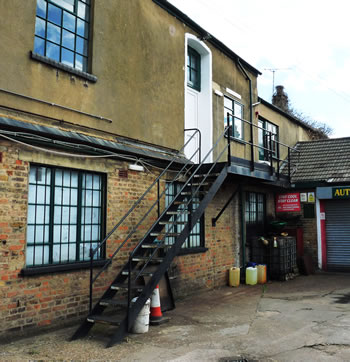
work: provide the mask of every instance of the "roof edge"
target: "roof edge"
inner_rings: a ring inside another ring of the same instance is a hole
[[[242,62],[250,71],[257,75],[261,75],[262,73],[242,58],[240,57],[228,47],[223,43],[207,31],[194,21],[188,16],[166,0],[152,0],[152,1],[185,24],[200,34],[207,37],[209,34],[210,38],[206,40],[213,45],[223,53],[230,58],[236,61],[238,60]]]
[[[315,130],[313,127],[303,122],[302,121],[286,112],[260,97],[258,97],[258,101],[262,103],[262,104],[279,113],[304,128],[314,132]]]

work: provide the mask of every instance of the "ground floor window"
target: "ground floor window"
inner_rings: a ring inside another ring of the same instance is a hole
[[[31,165],[29,176],[27,235],[26,266],[39,266],[55,264],[64,264],[85,261],[89,260],[90,247],[95,248],[103,237],[104,233],[105,175],[83,171],[54,167]],[[95,259],[104,259],[104,252],[102,251],[96,254]]]
[[[265,231],[265,222],[266,208],[265,195],[261,193],[251,192],[246,192],[245,211],[246,233],[248,241],[258,236],[263,236]]]
[[[166,230],[170,235],[174,233],[180,233],[183,229],[185,224],[188,220],[189,216],[186,211],[194,210],[198,207],[200,202],[199,198],[194,198],[191,205],[179,205],[179,210],[185,211],[178,216],[171,216],[173,217],[169,220],[178,223],[167,225]],[[191,249],[204,247],[204,214],[197,223],[196,223],[189,236],[183,244],[182,248],[187,249]],[[166,200],[166,207],[173,201],[175,197],[180,191],[183,184],[179,183],[167,183]],[[172,244],[175,242],[176,236],[167,236],[165,242],[168,244]],[[185,199],[184,202],[189,201]]]

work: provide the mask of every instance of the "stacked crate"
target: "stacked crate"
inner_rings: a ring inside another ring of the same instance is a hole
[[[267,246],[263,244],[261,240],[257,238],[252,240],[251,245],[251,261],[259,264],[263,264],[267,265],[267,272],[269,279],[280,280],[287,280],[291,275],[295,275],[297,272],[297,261],[296,242],[296,238],[292,236],[277,236],[268,238],[269,243]],[[274,241],[276,238],[276,244]]]

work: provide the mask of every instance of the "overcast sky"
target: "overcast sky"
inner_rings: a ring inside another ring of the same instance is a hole
[[[350,0],[295,0],[291,1],[273,0],[168,0],[212,34],[219,39],[245,60],[263,73],[258,79],[259,96],[271,102],[273,80],[271,70],[275,70],[275,85],[283,85],[293,108],[315,120],[326,123],[334,129],[333,137],[350,137],[350,116],[347,112],[350,106]]]

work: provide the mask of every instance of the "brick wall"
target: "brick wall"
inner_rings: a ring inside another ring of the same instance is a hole
[[[222,187],[209,205],[205,211],[205,247],[209,249],[203,253],[183,255],[176,257],[169,272],[172,279],[171,286],[176,297],[183,296],[194,292],[199,289],[219,287],[227,284],[228,269],[235,265],[239,265],[239,254],[238,254],[241,236],[239,226],[239,208],[238,193],[217,222],[215,228],[212,224],[212,218],[216,217],[228,199],[232,194],[237,185],[231,184]]]
[[[107,233],[113,227],[146,189],[157,175],[128,171],[128,178],[122,178],[119,171],[127,169],[127,163],[110,160],[78,160],[27,150],[12,143],[3,142],[1,147],[2,157],[0,164],[0,201],[1,205],[0,238],[0,337],[51,327],[74,322],[86,316],[88,308],[89,270],[82,270],[59,272],[30,276],[20,276],[20,272],[25,265],[28,175],[30,162],[82,169],[107,173]],[[240,219],[241,214],[238,193],[217,222],[216,227],[212,226],[212,220],[221,210],[238,185],[234,182],[227,180],[205,211],[205,252],[177,256],[169,269],[175,296],[180,297],[198,290],[217,287],[227,284],[228,268],[240,265],[240,246],[241,242]],[[115,276],[127,259],[130,252],[156,218],[157,214],[156,209],[148,217],[143,225],[120,252],[118,262],[114,262],[97,282],[94,289],[95,298],[99,297]],[[151,204],[155,203],[158,191],[154,188],[145,201],[140,204],[129,218],[107,242],[107,258],[111,255],[125,238]],[[268,214],[273,213],[273,192],[266,189]],[[261,188],[254,187],[249,190],[262,192]],[[165,186],[165,182],[160,183],[161,192]]]
[[[0,150],[1,154],[0,171],[0,325],[0,337],[10,336],[12,332],[20,333],[48,326],[53,326],[76,320],[86,315],[88,310],[89,270],[83,270],[60,272],[35,276],[20,276],[21,269],[25,267],[28,176],[30,161],[55,165],[100,171],[107,170],[107,231],[111,229],[145,190],[155,178],[155,176],[129,170],[127,178],[121,178],[118,170],[127,168],[127,164],[109,160],[102,161],[72,160],[28,151],[16,146],[12,143],[2,142]],[[146,220],[146,226],[143,226],[121,251],[118,263],[114,263],[96,284],[94,291],[96,297],[100,296],[120,268],[120,263],[124,263],[133,247],[148,226],[156,219],[156,209]],[[138,220],[140,215],[156,198],[156,188],[120,228],[108,241],[107,248],[107,256],[114,252]]]

